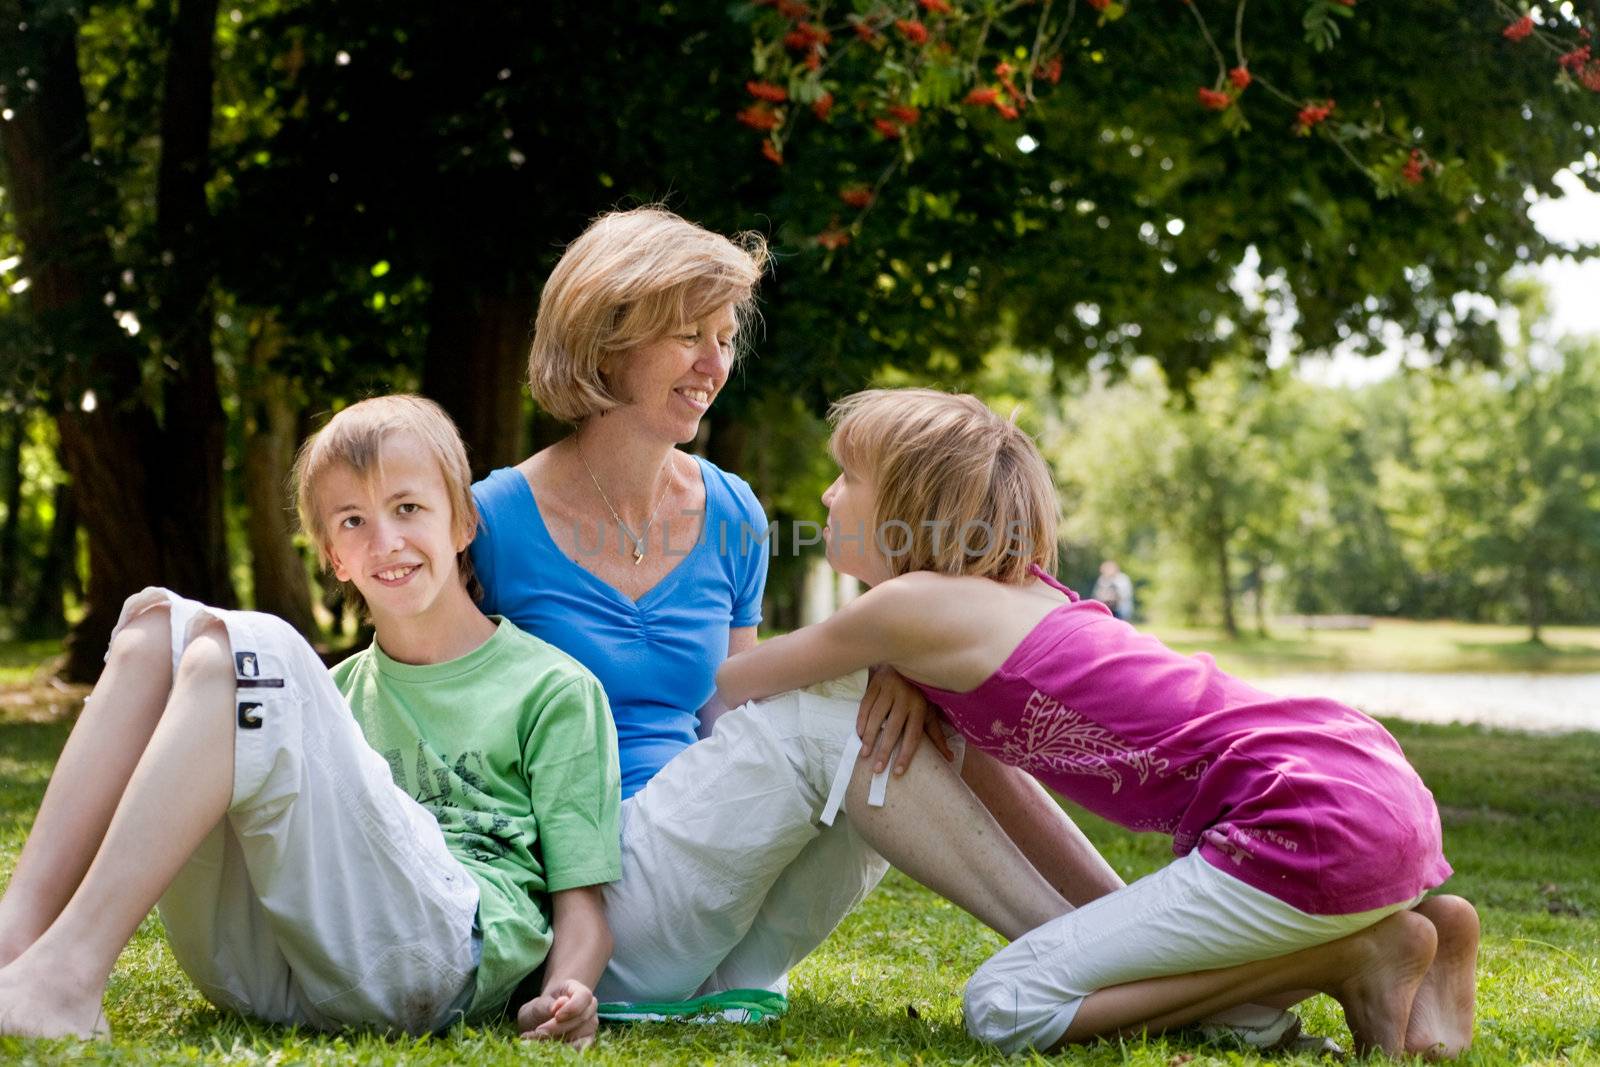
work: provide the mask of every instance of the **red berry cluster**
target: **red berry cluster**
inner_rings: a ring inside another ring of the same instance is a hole
[[[1103,12],[1109,7],[1112,0],[1087,0],[1090,7],[1099,12]]]
[[[1520,41],[1531,35],[1534,31],[1534,22],[1530,16],[1524,15],[1506,26],[1502,31],[1504,37],[1513,41]]]
[[[851,239],[849,233],[839,228],[835,222],[815,237],[816,243],[821,247],[832,251],[843,247],[849,244]]]
[[[1309,133],[1312,128],[1324,122],[1335,109],[1335,102],[1330,99],[1321,104],[1309,104],[1301,108],[1297,116],[1297,123],[1299,130],[1302,134]]]
[[[914,44],[925,44],[929,38],[929,32],[925,24],[915,19],[897,19],[894,24],[904,38]]]
[[[759,100],[775,103],[785,102],[788,98],[787,90],[782,86],[769,82],[752,80],[746,82],[746,88],[748,92]]]
[[[1227,109],[1232,103],[1233,98],[1225,92],[1205,87],[1201,87],[1195,92],[1199,103],[1209,109],[1219,111]]]
[[[935,14],[947,15],[952,13],[953,9],[947,0],[919,0],[920,6],[930,13]]]
[[[1585,43],[1559,54],[1557,60],[1558,66],[1576,78],[1580,84],[1592,91],[1600,92],[1600,63],[1594,59],[1591,44]],[[1521,41],[1533,35],[1536,28],[1532,16],[1524,15],[1504,27],[1501,34],[1510,41]],[[1588,42],[1593,38],[1589,28],[1580,27],[1577,32],[1580,41]],[[1553,42],[1546,41],[1552,48],[1559,49]]]
[[[1401,176],[1408,184],[1415,185],[1420,184],[1424,179],[1424,173],[1426,168],[1431,165],[1424,157],[1420,149],[1414,147],[1410,152],[1408,160],[1401,170]]]
[[[839,191],[839,199],[849,206],[859,209],[863,209],[869,206],[874,200],[874,194],[868,186],[859,184],[845,187]]]
[[[740,110],[736,115],[737,120],[743,124],[753,129],[764,132],[772,131],[782,125],[782,117],[776,111],[764,104],[755,104]]]

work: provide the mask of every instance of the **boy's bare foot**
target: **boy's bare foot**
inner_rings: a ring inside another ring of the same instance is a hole
[[[34,976],[19,974],[19,967],[0,967],[0,1036],[13,1036],[43,1038],[80,1038],[87,1039],[109,1037],[110,1030],[98,997],[63,996],[53,983],[36,981]]]
[[[1475,968],[1480,935],[1479,919],[1473,905],[1459,896],[1444,895],[1427,898],[1413,910],[1434,925],[1438,941],[1437,953],[1418,990],[1405,1036],[1405,1051],[1431,1059],[1453,1058],[1468,1048],[1472,1042],[1475,1004]]]
[[[1347,939],[1355,960],[1350,974],[1333,992],[1343,1009],[1358,1052],[1379,1051],[1398,1056],[1405,1051],[1406,1029],[1416,994],[1433,960],[1438,938],[1431,922],[1413,911],[1401,911]]]

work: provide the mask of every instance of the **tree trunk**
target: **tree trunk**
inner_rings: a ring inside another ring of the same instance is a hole
[[[1268,636],[1267,631],[1265,608],[1265,568],[1259,558],[1252,560],[1251,578],[1255,626],[1258,635],[1262,637]]]
[[[160,557],[147,504],[142,445],[154,426],[149,412],[135,401],[140,389],[138,354],[102,304],[101,294],[115,290],[116,267],[106,233],[117,208],[112,193],[92,164],[86,107],[75,54],[75,26],[67,17],[44,15],[37,3],[6,3],[0,25],[6,53],[28,57],[39,89],[15,99],[13,120],[0,124],[0,149],[5,155],[9,194],[22,244],[24,266],[33,283],[28,297],[41,334],[59,361],[57,418],[62,461],[77,490],[81,518],[90,538],[92,567],[85,615],[69,639],[64,674],[73,680],[93,680],[124,597],[160,580]],[[25,38],[16,28],[24,20],[31,25]]]
[[[57,486],[54,496],[54,517],[45,554],[39,568],[38,580],[27,612],[19,628],[20,635],[25,639],[54,637],[67,631],[62,593],[72,585],[76,569],[78,519],[75,495],[71,483],[64,481]]]
[[[1227,526],[1223,510],[1219,504],[1213,513],[1212,539],[1222,625],[1229,638],[1236,639],[1240,636],[1234,608],[1234,592],[1231,580],[1231,568],[1229,556]]]
[[[0,605],[13,603],[18,589],[21,566],[21,513],[23,478],[20,461],[22,440],[25,435],[26,419],[21,413],[9,413],[0,422],[0,427],[5,433],[4,442],[0,446],[0,470],[8,480],[5,487],[5,510],[4,525],[0,529]]]
[[[1536,645],[1543,645],[1542,630],[1547,612],[1545,589],[1547,575],[1543,568],[1529,565],[1525,570],[1526,595],[1528,616],[1527,620],[1530,631],[1529,642]]]
[[[209,173],[209,141],[213,107],[212,53],[218,0],[177,0],[164,75],[156,231],[166,269],[161,272],[160,309],[154,320],[157,347],[171,371],[164,388],[162,434],[153,441],[152,468],[162,473],[150,483],[162,546],[185,545],[184,550],[164,553],[166,580],[176,589],[213,605],[232,606],[236,600],[230,577],[225,525],[223,465],[226,424],[220,402],[212,340],[213,311],[209,216],[204,187]]]
[[[534,287],[525,280],[498,288],[471,288],[462,270],[448,264],[435,267],[429,310],[429,329],[422,379],[423,392],[440,403],[454,419],[466,444],[474,478],[480,478],[493,469],[518,463],[527,456],[522,400],[525,389],[526,366],[534,309]]]
[[[98,676],[105,646],[126,597],[151,584],[169,584],[179,591],[223,604],[233,603],[221,533],[220,441],[211,412],[218,409],[214,364],[182,365],[167,388],[164,433],[142,401],[141,353],[115,323],[102,296],[117,291],[120,271],[107,236],[119,213],[114,193],[95,164],[77,55],[71,7],[13,0],[0,5],[0,51],[18,58],[32,70],[39,89],[14,100],[12,121],[0,123],[0,152],[4,154],[26,274],[32,279],[29,300],[41,334],[54,353],[56,414],[63,465],[72,481],[82,525],[89,536],[90,574],[85,614],[68,638],[64,676],[86,682]],[[168,101],[187,112],[193,102],[194,29],[205,13],[188,4],[176,29],[169,64],[184,72]],[[170,165],[183,173],[171,181],[201,181],[178,161],[193,158],[193,115],[166,133],[173,139],[163,147],[163,178]],[[193,327],[185,344],[163,346],[171,359],[189,358],[194,328],[208,338],[210,308],[203,308],[204,329]],[[206,21],[203,65],[205,126],[209,129],[209,35],[215,27]],[[167,209],[168,223],[188,234],[190,246],[170,244],[176,260],[202,240]]]
[[[241,474],[243,495],[248,514],[247,527],[256,609],[283,617],[309,640],[316,636],[316,625],[311,609],[311,593],[303,559],[292,541],[297,526],[287,488],[297,442],[298,411],[290,381],[272,370],[271,364],[283,344],[278,326],[265,314],[256,323],[244,373],[239,382],[245,442]]]

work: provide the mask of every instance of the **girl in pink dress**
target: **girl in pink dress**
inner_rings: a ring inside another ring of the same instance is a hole
[[[831,448],[842,472],[825,493],[829,561],[873,588],[828,619],[729,659],[718,673],[719,694],[729,706],[883,663],[921,687],[966,740],[1098,814],[1133,830],[1168,833],[1177,859],[1164,869],[1030,931],[987,961],[967,984],[963,1005],[969,1032],[1009,1051],[1053,1048],[1110,1033],[1175,1028],[1245,1001],[1284,1006],[1319,990],[1340,1001],[1358,1048],[1440,1057],[1457,1055],[1471,1044],[1478,921],[1467,900],[1425,893],[1449,878],[1434,800],[1385,728],[1364,714],[1327,699],[1273,697],[1221,672],[1209,656],[1181,656],[1064,587],[1047,572],[1055,562],[1057,501],[1047,468],[1030,437],[971,397],[912,389],[865,391],[837,404]],[[867,748],[916,744],[924,724],[895,719],[864,723]]]

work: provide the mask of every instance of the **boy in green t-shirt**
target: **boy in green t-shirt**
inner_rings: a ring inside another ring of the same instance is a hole
[[[464,448],[447,415],[421,397],[394,396],[365,401],[340,412],[302,451],[297,466],[301,519],[320,555],[368,609],[377,633],[373,645],[328,674],[312,649],[287,624],[269,615],[213,609],[156,588],[129,598],[112,640],[107,667],[69,738],[0,907],[0,1033],[43,1036],[104,1034],[101,1003],[111,968],[138,924],[158,900],[175,957],[210,1001],[270,1021],[326,1028],[366,1024],[420,1032],[501,1013],[519,983],[536,979],[538,994],[517,1009],[522,1035],[588,1045],[597,1025],[593,987],[611,951],[599,886],[619,876],[618,775],[613,727],[599,683],[571,658],[476,608],[463,560],[476,524]]]

